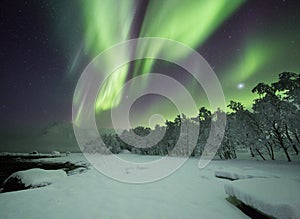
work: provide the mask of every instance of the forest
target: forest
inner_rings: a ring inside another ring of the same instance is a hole
[[[104,143],[110,152],[116,154],[128,149],[132,154],[151,155],[192,156],[198,157],[202,155],[210,133],[213,127],[217,128],[219,119],[226,118],[226,127],[222,135],[213,137],[219,137],[221,144],[217,151],[217,155],[221,159],[233,159],[237,158],[236,150],[247,149],[249,152],[249,156],[256,157],[263,160],[276,160],[276,154],[280,153],[285,155],[287,161],[292,161],[291,154],[298,155],[300,146],[300,98],[299,94],[300,88],[300,74],[291,72],[284,72],[279,74],[277,81],[271,84],[263,83],[258,84],[251,90],[258,96],[254,100],[251,109],[247,109],[242,102],[230,101],[225,112],[219,109],[213,112],[204,107],[200,107],[198,117],[194,118],[189,118],[183,114],[179,115],[172,121],[166,121],[164,126],[157,125],[154,129],[140,126],[130,130],[126,130],[119,136],[116,134],[104,134],[101,136]],[[99,147],[99,139],[95,139],[84,146],[83,152],[88,153],[103,153],[103,147]],[[138,137],[135,139],[125,137],[133,133]],[[148,141],[158,139],[155,144]],[[197,139],[197,142],[189,142],[193,139]],[[180,148],[175,146],[180,144]]]

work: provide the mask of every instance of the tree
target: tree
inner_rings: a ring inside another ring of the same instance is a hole
[[[228,105],[232,112],[229,114],[228,119],[229,129],[230,135],[232,139],[231,144],[235,144],[236,147],[242,147],[249,148],[252,157],[259,155],[265,161],[264,152],[266,151],[271,159],[274,160],[274,154],[273,145],[269,142],[268,138],[262,128],[257,117],[251,112],[246,109],[240,102],[231,101]]]
[[[253,110],[255,115],[258,119],[260,127],[268,138],[271,138],[274,143],[280,146],[283,150],[289,162],[291,161],[288,151],[289,146],[286,141],[285,128],[286,124],[284,118],[284,108],[280,96],[276,95],[276,87],[260,83],[251,92],[257,93],[261,96],[257,99],[256,99],[253,105]]]
[[[192,120],[199,124],[199,128],[198,139],[196,146],[193,151],[192,156],[200,156],[203,152],[203,150],[207,142],[211,128],[211,115],[212,117],[211,111],[210,111],[204,107],[202,107],[199,109],[199,113],[197,118],[192,118]]]
[[[299,152],[296,144],[300,145],[299,137],[299,133],[300,113],[299,109],[300,105],[300,94],[299,96],[300,88],[300,74],[289,72],[284,72],[279,75],[279,80],[272,85],[278,94],[282,94],[282,98],[283,104],[285,108],[284,110],[286,122],[285,127],[286,136],[292,145],[292,147],[297,155]]]

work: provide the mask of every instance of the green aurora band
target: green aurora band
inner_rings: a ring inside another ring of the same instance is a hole
[[[263,66],[267,63],[271,61],[276,53],[274,50],[276,50],[276,45],[273,44],[272,47],[260,40],[254,39],[256,40],[248,40],[243,49],[242,50],[242,54],[236,60],[228,69],[226,74],[223,74],[222,80],[227,84],[232,84],[232,79],[237,83],[244,82],[259,72]],[[230,77],[227,76],[230,75]]]
[[[86,49],[94,56],[120,42],[127,40],[129,37],[134,14],[135,14],[134,0],[118,1],[120,0],[90,0],[88,1],[84,1],[83,5],[86,24]],[[129,67],[129,65],[125,65],[116,70],[106,82],[100,91],[96,102],[95,111],[106,110],[117,105],[119,101],[116,99],[118,90],[124,83],[126,79]],[[105,57],[107,65],[111,65],[115,57]],[[107,67],[103,66],[104,70]]]
[[[248,40],[241,52],[240,56],[235,59],[225,70],[224,74],[220,74],[222,75],[220,79],[223,85],[226,99],[226,103],[232,100],[236,100],[240,101],[242,100],[246,107],[251,107],[252,102],[256,95],[251,93],[251,89],[255,86],[257,82],[254,82],[254,84],[249,83],[257,74],[261,74],[266,64],[270,63],[273,58],[275,53],[274,51],[275,45],[270,46],[264,42],[260,40],[254,39],[256,40]],[[247,88],[237,91],[233,86],[240,84],[247,84]],[[226,93],[226,91],[235,91],[232,93]]]
[[[160,37],[178,41],[187,45],[194,49],[199,48],[212,33],[235,11],[246,1],[244,0],[205,0],[197,1],[191,0],[187,1],[177,0],[151,0],[148,5],[139,35],[141,37]],[[86,48],[89,53],[94,56],[107,49],[117,43],[130,39],[130,32],[132,28],[133,20],[135,12],[135,1],[131,0],[124,1],[114,0],[90,0],[84,2],[83,6],[84,10],[86,27]],[[117,106],[120,102],[120,95],[117,95],[129,74],[129,63],[115,71],[105,83],[99,92],[95,108],[97,113]],[[134,64],[133,69],[133,76],[149,73],[153,67],[156,59],[145,59]],[[142,53],[146,56],[150,55],[155,56],[161,52],[162,45],[150,45],[146,48],[140,48]],[[183,58],[189,54],[177,54],[170,51],[170,55],[177,59]],[[107,57],[107,65],[110,65],[115,57]]]
[[[296,35],[297,30],[292,28],[288,29],[286,34],[276,27],[271,30],[259,29],[254,33],[248,35],[237,56],[228,57],[227,63],[231,64],[224,66],[220,66],[219,75],[221,75],[220,80],[222,84],[227,102],[234,100],[242,102],[246,107],[251,109],[253,101],[258,96],[250,91],[260,82],[269,83],[275,82],[278,78],[278,74],[284,71],[299,72],[298,51],[297,47],[293,46],[292,36]],[[241,83],[245,86],[243,89],[238,89],[236,86]]]
[[[154,0],[149,3],[140,34],[140,37],[159,37],[177,41],[182,43],[194,49],[196,49],[203,44],[208,37],[245,1],[241,0],[235,0],[231,1],[225,0],[219,0],[209,1],[211,0],[199,1],[165,0],[163,5],[160,0]],[[134,68],[134,75],[145,74],[150,72],[155,62],[155,59],[146,59]],[[148,49],[143,47],[145,55],[149,53],[154,56],[160,52],[162,45],[149,45]],[[183,58],[186,54],[170,52],[170,55],[177,59]]]

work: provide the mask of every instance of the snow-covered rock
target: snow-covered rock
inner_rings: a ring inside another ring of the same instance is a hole
[[[31,188],[33,188],[45,186],[51,184],[60,178],[65,177],[67,176],[65,171],[61,170],[47,170],[36,168],[32,169],[31,169],[23,171],[19,171],[14,173],[7,178],[3,183],[3,191],[13,191]]]
[[[68,151],[66,152],[65,153],[66,156],[70,156],[71,154],[72,153]]]
[[[243,203],[267,215],[272,216],[276,218],[300,218],[300,194],[299,190],[300,186],[300,182],[295,180],[287,179],[261,179],[255,178],[257,179],[249,179],[234,181],[230,183],[225,185],[225,192],[230,196],[234,197]]]
[[[68,172],[69,177],[70,175],[79,174],[86,172],[87,172],[88,168],[82,167],[78,167],[80,168],[77,168]]]
[[[129,150],[125,149],[120,152],[123,154],[131,154],[131,152]]]
[[[58,151],[53,151],[50,153],[54,156],[60,156],[60,152]]]
[[[245,170],[237,168],[228,168],[224,169],[215,171],[215,176],[219,178],[223,178],[233,180],[242,179],[261,178],[267,178],[269,174],[265,172],[258,170],[254,169],[250,170]]]
[[[39,154],[38,151],[35,150],[31,152],[29,153],[35,155]]]

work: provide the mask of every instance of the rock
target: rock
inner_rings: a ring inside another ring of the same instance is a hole
[[[36,168],[32,169],[31,169],[23,171],[19,171],[12,174],[3,182],[3,192],[22,190],[32,188],[34,188],[46,186],[53,183],[54,182],[58,179],[67,176],[65,171],[61,170],[47,170]]]
[[[124,154],[131,154],[131,152],[129,150],[125,149],[124,150],[123,149],[121,153]]]
[[[53,151],[50,153],[54,156],[60,156],[60,152],[58,151]]]
[[[29,153],[30,154],[34,154],[35,155],[39,154],[38,151],[35,150]]]

